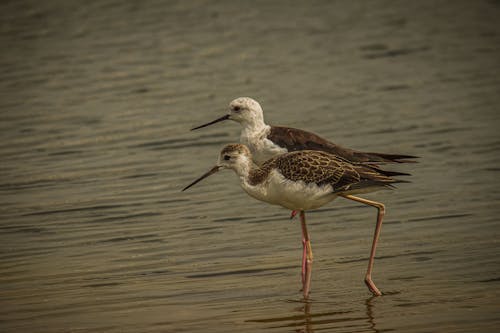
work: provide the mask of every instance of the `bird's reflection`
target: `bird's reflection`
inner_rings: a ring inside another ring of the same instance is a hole
[[[294,332],[309,333],[314,332],[315,328],[319,331],[335,328],[345,328],[352,332],[361,331],[368,331],[376,333],[382,332],[377,328],[376,311],[376,302],[379,297],[372,296],[364,301],[364,310],[359,311],[354,309],[343,308],[339,309],[337,305],[332,305],[331,303],[314,300],[309,297],[288,301],[295,304],[288,315],[277,317],[248,320],[251,322],[265,323],[269,325],[268,328],[292,328]],[[316,310],[321,309],[329,308],[327,311],[313,312],[313,304],[315,304]],[[301,306],[296,306],[298,302]]]
[[[313,302],[308,297],[303,300],[303,307],[297,308],[295,310],[303,312],[303,328],[296,329],[296,332],[307,333],[314,332],[313,324],[322,325],[342,322],[343,321],[350,322],[361,319],[351,315],[346,318],[339,318],[339,315],[345,315],[353,311],[338,311],[312,314],[312,306]],[[374,312],[376,296],[370,296],[365,302],[366,319],[369,325],[369,330],[372,332],[377,333],[381,332],[376,327],[376,321]],[[331,317],[330,319],[326,318],[319,319],[325,316]]]
[[[374,300],[378,297],[376,296],[371,296],[365,301],[366,309],[366,314],[370,328],[372,332],[378,333],[380,331],[376,328],[376,324],[374,312]]]
[[[303,329],[301,328],[296,331],[298,332],[305,333],[309,333],[314,332],[313,327],[313,322],[311,312],[312,302],[307,299],[304,299],[304,303],[301,309],[303,311],[304,315],[304,327]]]

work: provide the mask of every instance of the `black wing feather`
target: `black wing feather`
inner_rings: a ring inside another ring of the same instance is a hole
[[[416,156],[409,155],[391,154],[367,152],[358,151],[337,145],[313,133],[299,129],[279,126],[272,126],[269,134],[267,138],[283,148],[286,148],[289,152],[301,150],[315,150],[324,151],[338,156],[352,162],[364,162],[387,163],[397,163],[416,162],[407,160],[417,158]]]

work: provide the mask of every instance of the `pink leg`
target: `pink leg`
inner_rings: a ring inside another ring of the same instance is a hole
[[[307,260],[307,250],[306,241],[303,237],[302,240],[303,250],[302,257],[301,276],[302,284],[304,285],[306,278]]]
[[[376,296],[381,296],[382,294],[376,286],[372,280],[371,275],[373,267],[376,248],[379,236],[381,231],[382,221],[385,214],[385,206],[381,203],[365,199],[350,195],[341,195],[345,198],[378,208],[377,221],[374,234],[373,239],[367,271],[365,277],[365,283],[371,292]]]
[[[290,217],[290,219],[292,219],[297,215],[298,211],[294,210],[292,210]]]
[[[313,255],[309,235],[307,229],[305,217],[305,212],[300,210],[300,216],[302,232],[303,253],[302,260],[302,268],[301,272],[304,298],[307,298],[309,294],[310,288],[312,269]]]

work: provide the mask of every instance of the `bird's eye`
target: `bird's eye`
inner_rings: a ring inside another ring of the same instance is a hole
[[[234,106],[233,109],[233,111],[238,112],[242,109],[238,106]]]
[[[229,159],[230,161],[230,156],[228,155],[224,155],[224,160],[228,161]]]

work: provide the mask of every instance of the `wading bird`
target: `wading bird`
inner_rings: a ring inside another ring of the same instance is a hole
[[[205,178],[223,169],[232,169],[239,178],[241,186],[247,194],[259,200],[300,212],[303,248],[301,273],[304,297],[308,297],[310,286],[310,281],[313,256],[310,240],[306,224],[305,211],[318,208],[337,198],[341,197],[375,207],[378,211],[376,225],[367,269],[365,277],[365,283],[373,294],[378,296],[382,294],[371,278],[376,248],[381,229],[383,217],[385,213],[385,206],[381,203],[361,198],[355,195],[386,189],[394,188],[393,184],[406,181],[397,180],[391,177],[408,174],[383,170],[376,166],[367,164],[353,163],[341,157],[322,151],[305,150],[286,153],[272,158],[266,161],[259,166],[253,163],[251,151],[243,144],[229,144],[221,150],[217,164],[203,175],[184,188],[183,192]]]
[[[199,129],[222,121],[229,120],[238,122],[242,127],[240,142],[248,146],[252,154],[254,161],[259,165],[265,161],[275,156],[288,152],[303,150],[315,150],[324,151],[339,156],[352,162],[379,163],[402,163],[411,162],[418,157],[410,155],[390,154],[371,152],[364,152],[342,147],[331,142],[313,133],[299,129],[288,127],[267,125],[264,121],[263,111],[259,103],[253,99],[248,97],[240,97],[233,100],[229,105],[229,110],[227,114],[208,123],[192,128],[191,130]]]

